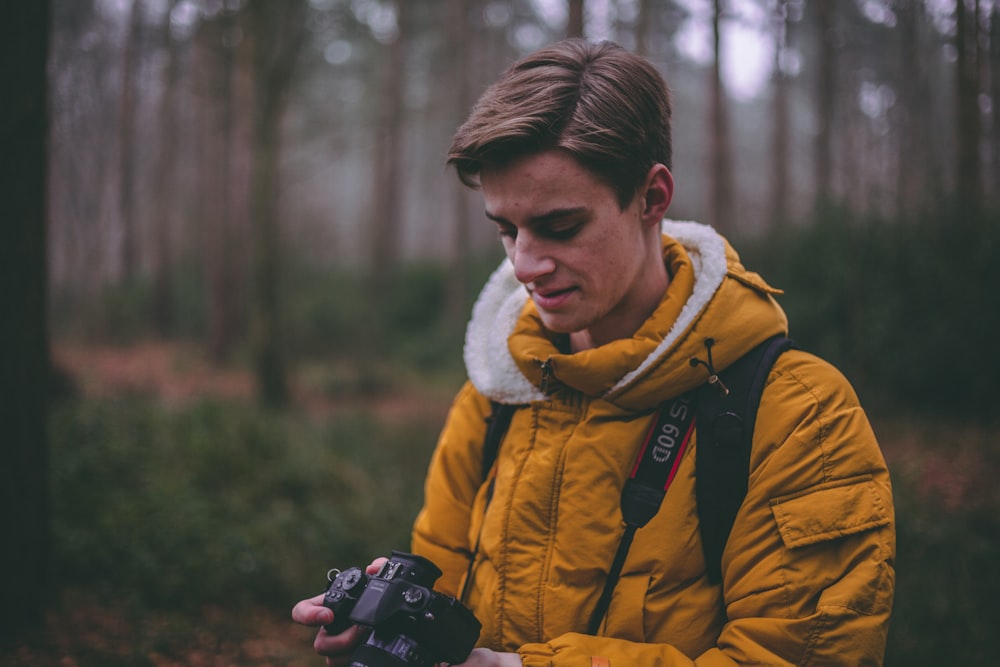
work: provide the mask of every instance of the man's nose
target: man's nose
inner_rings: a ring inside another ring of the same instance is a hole
[[[514,267],[515,276],[520,283],[527,285],[533,283],[544,276],[554,271],[556,264],[554,260],[546,249],[546,245],[537,239],[533,239],[530,234],[522,233],[515,239],[513,246],[513,252],[510,258]]]

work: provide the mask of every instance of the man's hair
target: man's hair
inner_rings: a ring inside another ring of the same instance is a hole
[[[455,132],[447,163],[454,165],[463,184],[478,188],[478,176],[485,167],[501,167],[516,159],[551,149],[563,150],[615,191],[620,206],[624,209],[633,198],[651,167],[659,162],[671,169],[671,110],[669,90],[663,78],[650,62],[609,41],[595,44],[573,38],[547,46],[511,65],[480,97],[466,122]]]

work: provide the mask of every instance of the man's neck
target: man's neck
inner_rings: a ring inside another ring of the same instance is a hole
[[[644,288],[638,296],[635,304],[623,304],[621,308],[622,316],[618,318],[612,317],[604,319],[615,328],[604,331],[594,327],[570,333],[569,338],[570,349],[573,353],[590,349],[621,339],[630,338],[649,318],[661,302],[670,282],[669,275],[662,261],[656,264],[660,270],[654,270],[646,277]]]

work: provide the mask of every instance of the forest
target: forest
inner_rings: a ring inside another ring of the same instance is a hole
[[[0,30],[6,104],[0,106],[0,185],[9,208],[0,227],[0,416],[0,529],[0,665],[317,665],[310,631],[290,623],[290,605],[324,586],[326,573],[409,545],[409,528],[422,500],[422,475],[452,398],[465,379],[462,356],[465,323],[479,289],[503,255],[478,193],[463,187],[444,163],[451,136],[484,88],[518,57],[565,36],[614,41],[650,59],[672,87],[675,193],[668,217],[709,223],[732,240],[744,263],[780,289],[795,341],[841,367],[863,400],[892,473],[897,515],[897,586],[887,665],[993,665],[1000,576],[1000,473],[996,255],[1000,249],[1000,0],[40,0],[12,5]]]

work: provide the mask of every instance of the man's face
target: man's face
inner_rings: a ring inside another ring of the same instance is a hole
[[[614,191],[564,152],[551,150],[522,158],[501,167],[485,169],[480,176],[487,218],[494,221],[518,280],[527,288],[546,327],[556,333],[581,334],[589,347],[632,335],[659,301],[666,286],[658,223],[669,201],[669,191],[662,207],[649,207],[645,188],[622,211]],[[652,198],[664,196],[658,192]]]

